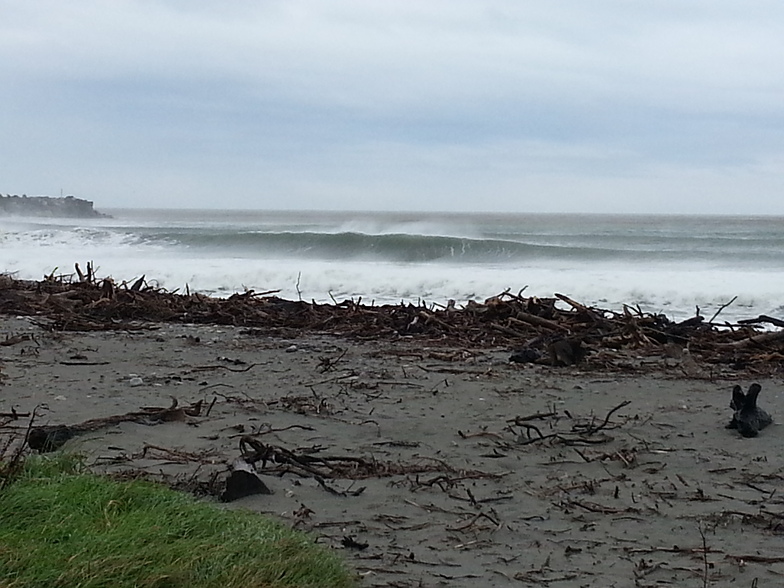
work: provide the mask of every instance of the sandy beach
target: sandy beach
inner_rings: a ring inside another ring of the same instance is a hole
[[[283,455],[311,456],[324,477],[273,459],[256,467],[272,494],[249,496],[221,506],[262,511],[312,533],[316,540],[343,552],[368,586],[549,586],[571,588],[594,586],[778,586],[784,573],[781,537],[784,506],[777,490],[784,475],[780,426],[775,423],[751,440],[725,428],[732,414],[729,404],[733,384],[761,383],[760,404],[776,417],[784,413],[781,378],[741,379],[685,363],[693,359],[647,356],[609,370],[509,363],[510,351],[432,346],[412,336],[382,341],[309,334],[293,338],[270,337],[257,330],[223,326],[153,324],[136,331],[50,332],[37,327],[30,318],[0,317],[0,436],[25,433],[30,417],[12,415],[36,412],[35,425],[72,425],[152,407],[187,406],[202,400],[201,412],[168,423],[122,422],[88,431],[66,442],[65,449],[83,453],[89,466],[99,471],[147,476],[194,487],[223,475],[240,455],[240,441],[251,437]]]

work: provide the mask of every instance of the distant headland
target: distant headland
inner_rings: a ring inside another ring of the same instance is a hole
[[[80,199],[70,195],[65,197],[4,195],[0,194],[0,216],[16,215],[25,216],[59,217],[76,218],[109,218],[109,215],[103,214],[94,209],[92,201]]]

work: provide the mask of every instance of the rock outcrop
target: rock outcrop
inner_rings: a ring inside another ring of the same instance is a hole
[[[14,195],[0,195],[0,215],[42,216],[49,217],[90,218],[100,218],[109,216],[96,211],[93,207],[93,202],[69,196],[61,197]]]

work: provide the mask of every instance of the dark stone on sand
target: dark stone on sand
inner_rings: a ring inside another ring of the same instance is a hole
[[[224,502],[229,502],[253,495],[261,494],[270,495],[272,492],[254,471],[250,471],[250,467],[246,468],[236,469],[229,474],[226,481],[226,487],[220,498]]]
[[[64,425],[35,427],[30,430],[27,439],[27,443],[30,448],[41,453],[51,452],[59,449],[69,440],[73,438],[76,434],[72,429]]]
[[[586,357],[586,351],[583,347],[582,339],[561,339],[553,342],[547,347],[551,365],[555,366],[569,366],[578,364]]]
[[[515,351],[510,357],[508,361],[518,363],[535,363],[541,358],[541,354],[538,350],[528,347]]]

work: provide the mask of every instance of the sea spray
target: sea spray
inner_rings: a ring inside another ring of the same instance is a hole
[[[450,298],[460,304],[486,298],[508,289],[546,298],[558,291],[587,304],[618,311],[626,304],[681,319],[694,315],[698,307],[706,317],[737,295],[736,301],[722,312],[722,319],[731,320],[784,312],[780,295],[784,290],[784,239],[779,218],[452,214],[109,210],[113,218],[92,220],[0,218],[0,270],[24,279],[38,279],[54,270],[68,275],[76,262],[94,261],[98,274],[130,281],[144,274],[153,283],[169,290],[188,289],[220,297],[250,289],[257,291],[278,290],[281,297],[326,302],[352,298],[378,304],[406,302],[446,304]]]

